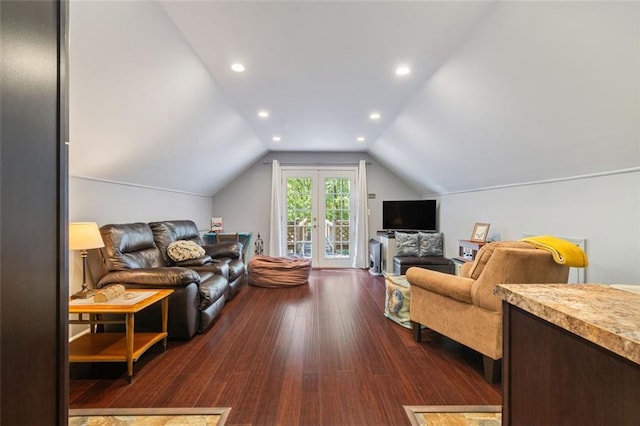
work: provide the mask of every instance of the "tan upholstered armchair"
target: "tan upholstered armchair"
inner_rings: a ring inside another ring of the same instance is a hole
[[[474,262],[463,265],[460,269],[460,276],[455,276],[421,268],[410,268],[405,275],[411,286],[410,318],[412,322],[415,341],[421,341],[421,324],[482,354],[484,361],[484,376],[487,381],[494,383],[499,379],[502,351],[502,309],[501,300],[492,293],[496,284],[545,283],[567,283],[569,268],[554,261],[552,255],[547,251],[533,248],[530,244],[523,242],[496,242],[485,245],[478,253]]]

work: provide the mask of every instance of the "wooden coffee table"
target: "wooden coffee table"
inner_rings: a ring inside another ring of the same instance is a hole
[[[154,344],[164,340],[162,349],[166,350],[167,341],[168,307],[168,296],[174,292],[169,289],[155,290],[157,289],[139,290],[128,289],[125,293],[140,296],[144,293],[152,293],[147,297],[132,304],[93,303],[70,301],[69,308],[69,314],[78,314],[78,320],[69,320],[69,324],[91,324],[91,333],[82,336],[69,344],[69,362],[127,362],[128,380],[130,384],[133,376],[133,362],[138,360],[141,355]],[[134,314],[160,301],[162,305],[162,332],[134,333]],[[115,323],[124,323],[126,332],[122,333],[102,332],[95,332],[95,324],[113,324]],[[124,320],[102,320],[102,314],[124,314]],[[83,318],[83,314],[88,314],[88,319]]]

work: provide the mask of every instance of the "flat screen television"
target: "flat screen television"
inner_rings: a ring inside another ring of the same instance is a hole
[[[404,230],[423,231],[437,231],[436,214],[436,200],[405,200],[403,201],[383,201],[383,210],[382,212],[383,226],[384,231]]]

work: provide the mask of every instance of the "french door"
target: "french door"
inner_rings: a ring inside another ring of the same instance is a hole
[[[282,168],[282,185],[284,221],[282,229],[286,232],[286,250],[288,256],[298,256],[311,259],[313,267],[351,267],[353,258],[354,233],[351,227],[354,222],[353,213],[353,192],[356,175],[356,168],[319,169],[311,168]]]

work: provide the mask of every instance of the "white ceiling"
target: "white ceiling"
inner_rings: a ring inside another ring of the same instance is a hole
[[[211,195],[268,151],[367,151],[425,195],[640,167],[640,4],[633,2],[540,2],[258,1],[175,1],[109,2],[71,2],[70,92],[71,174]],[[400,62],[410,65],[413,73],[400,79],[392,72]],[[229,68],[233,62],[242,62],[247,70],[239,75]],[[375,123],[367,117],[371,111],[379,111],[383,118]],[[261,108],[271,112],[267,120],[256,116]]]
[[[168,13],[234,107],[256,131],[270,150],[340,151],[365,150],[396,117],[424,82],[428,80],[488,7],[488,3],[346,2],[162,2]],[[395,66],[405,63],[411,66],[413,74],[402,78],[394,75]],[[247,69],[243,74],[235,73],[229,68],[233,62],[242,62]],[[368,118],[371,111],[379,111],[383,117],[376,123]],[[258,109],[267,109],[271,116],[266,120],[257,117]],[[273,135],[281,135],[279,144],[272,141]],[[365,137],[365,143],[358,143],[356,139],[361,135]]]

